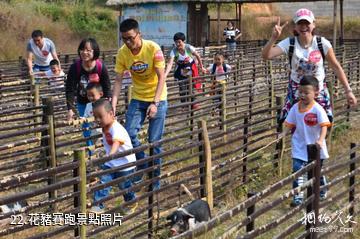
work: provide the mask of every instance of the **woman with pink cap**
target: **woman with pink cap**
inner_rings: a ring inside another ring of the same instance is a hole
[[[283,28],[289,23],[287,22],[280,26],[280,17],[273,29],[271,38],[262,50],[262,57],[269,60],[286,53],[289,58],[290,72],[288,90],[287,96],[285,100],[285,104],[279,117],[280,123],[285,119],[290,109],[299,99],[298,86],[301,79],[306,75],[313,75],[319,82],[319,93],[316,100],[325,110],[331,122],[333,117],[330,101],[330,96],[326,85],[324,61],[327,60],[329,64],[342,84],[345,90],[346,97],[350,106],[354,106],[358,103],[354,95],[343,70],[336,58],[331,43],[325,38],[314,35],[315,23],[315,18],[313,12],[303,8],[296,11],[293,21],[295,22],[294,33],[295,37],[289,37],[274,45],[281,35]]]

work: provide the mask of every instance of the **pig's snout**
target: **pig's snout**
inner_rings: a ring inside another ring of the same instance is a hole
[[[177,230],[175,228],[171,228],[170,231],[172,236],[174,236],[178,234]]]

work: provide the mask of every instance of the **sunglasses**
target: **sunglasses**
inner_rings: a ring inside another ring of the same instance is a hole
[[[122,36],[123,41],[126,42],[132,41],[133,42],[136,38],[138,36],[139,32],[137,32],[135,36],[125,37]]]

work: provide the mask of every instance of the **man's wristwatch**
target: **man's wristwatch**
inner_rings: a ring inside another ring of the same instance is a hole
[[[157,108],[159,106],[160,102],[157,102],[153,101],[152,104],[154,104]]]

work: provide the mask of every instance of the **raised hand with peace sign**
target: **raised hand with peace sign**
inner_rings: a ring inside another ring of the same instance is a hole
[[[280,17],[278,17],[278,19],[277,23],[274,27],[272,33],[272,39],[275,41],[279,38],[282,32],[283,28],[287,26],[288,24],[287,20],[283,25],[280,25]]]

